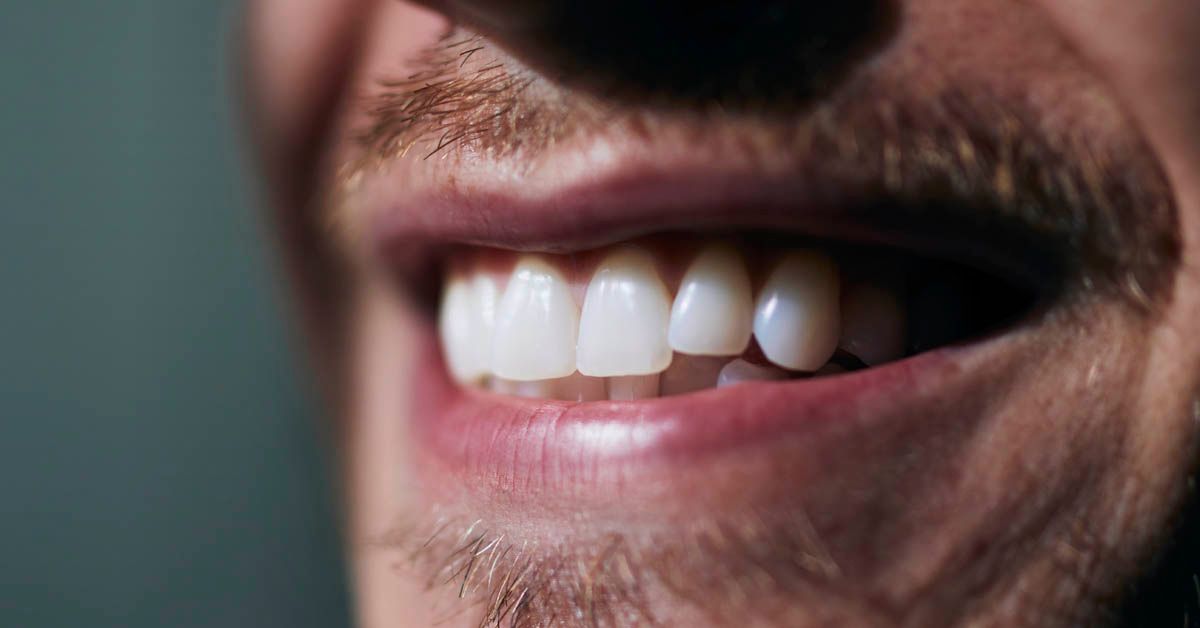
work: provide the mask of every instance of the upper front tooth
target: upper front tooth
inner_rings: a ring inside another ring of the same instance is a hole
[[[485,275],[477,275],[471,280],[458,276],[451,278],[446,286],[439,317],[439,331],[445,356],[452,375],[460,382],[472,382],[490,373],[490,350],[496,289],[494,279]]]
[[[719,356],[740,355],[748,346],[752,331],[753,307],[750,280],[741,255],[729,246],[715,245],[702,251],[685,273],[671,311],[668,337],[671,348],[681,353]]]
[[[479,316],[484,331],[480,341],[480,350],[486,357],[490,370],[490,353],[495,324],[496,311],[499,290],[496,279],[490,274],[480,273],[474,276],[472,280],[472,286],[479,311]]]
[[[866,365],[877,365],[902,357],[905,341],[905,313],[894,292],[879,286],[862,282],[848,289],[844,299],[840,347],[858,358]]]
[[[499,377],[520,381],[560,378],[569,375],[575,370],[575,348],[579,325],[579,310],[572,297],[567,283],[555,269],[538,257],[526,256],[519,259],[497,308],[491,355],[492,371]]]
[[[757,301],[754,323],[754,333],[765,355],[771,362],[792,370],[816,371],[834,354],[839,339],[839,282],[837,268],[829,258],[816,252],[800,251],[787,254],[769,275]]]
[[[585,375],[599,377],[652,374],[664,370],[670,364],[672,353],[667,341],[667,330],[670,306],[668,294],[655,268],[653,259],[641,249],[623,248],[611,254],[600,263],[587,288],[580,322],[577,361],[578,370]]]

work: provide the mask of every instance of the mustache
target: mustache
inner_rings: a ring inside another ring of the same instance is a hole
[[[740,153],[748,163],[771,163],[782,155],[797,165],[797,175],[843,179],[856,185],[857,194],[869,202],[928,209],[928,216],[989,226],[1014,235],[1014,246],[1045,246],[1054,251],[1052,262],[1087,292],[1114,293],[1136,308],[1150,313],[1167,300],[1181,256],[1177,211],[1171,188],[1156,157],[1132,129],[1100,134],[1054,122],[1028,104],[1005,99],[985,86],[939,78],[935,69],[920,83],[898,81],[879,71],[853,77],[822,100],[782,109],[724,108],[719,101],[686,104],[650,98],[638,105],[600,93],[572,89],[538,74],[479,35],[455,26],[437,43],[419,52],[411,61],[416,70],[403,78],[383,78],[366,100],[367,121],[355,134],[359,157],[343,171],[345,182],[366,170],[378,170],[399,159],[492,160],[525,165],[551,154],[555,147],[580,138],[601,137],[615,130],[646,138],[670,135],[703,146],[722,145]],[[897,221],[913,213],[897,211]]]

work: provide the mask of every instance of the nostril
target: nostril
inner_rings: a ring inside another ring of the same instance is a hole
[[[718,104],[725,108],[766,107],[793,107],[832,87],[852,65],[883,43],[895,28],[895,8],[890,0],[845,0],[841,2],[729,1],[689,4],[640,0],[561,2],[546,0],[451,0],[432,4],[485,35],[552,80],[614,99],[679,104]]]

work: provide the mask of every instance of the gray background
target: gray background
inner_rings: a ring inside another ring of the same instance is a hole
[[[0,5],[0,295],[0,626],[344,626],[347,602],[319,426],[307,383],[298,375],[271,257],[232,123],[230,36],[237,11],[232,2],[208,0],[73,2],[11,2]]]

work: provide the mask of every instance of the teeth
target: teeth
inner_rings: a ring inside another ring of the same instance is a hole
[[[720,370],[717,380],[717,388],[724,387],[747,381],[776,381],[785,380],[789,378],[788,372],[773,366],[756,365],[741,359],[735,359],[727,364]]]
[[[478,275],[469,281],[462,277],[454,277],[449,281],[444,294],[439,317],[439,330],[449,368],[455,379],[461,382],[473,382],[490,373],[490,347],[494,320],[496,287],[493,279],[486,275]]]
[[[837,346],[839,335],[839,282],[837,268],[826,256],[809,250],[787,254],[769,275],[758,298],[753,327],[755,336],[765,355],[771,362],[791,370],[814,371],[821,367],[832,355]]]
[[[557,380],[518,381],[493,377],[489,383],[489,389],[494,392],[508,396],[528,398],[553,398],[554,384]]]
[[[648,375],[618,376],[607,379],[607,391],[609,400],[637,400],[658,397],[660,375],[656,373]]]
[[[575,372],[575,348],[579,325],[579,313],[567,283],[556,270],[538,257],[524,256],[517,264],[497,308],[491,355],[492,372],[500,378],[522,381],[562,378]]]
[[[675,355],[669,368],[661,374],[660,387],[660,394],[664,396],[682,394],[715,387],[718,379],[718,375],[724,365],[728,362],[728,358],[701,356],[681,355]]]
[[[788,379],[797,371],[824,376],[845,370],[828,362],[838,347],[872,366],[900,358],[909,342],[909,316],[891,282],[858,282],[842,290],[837,265],[820,251],[798,250],[781,255],[763,279],[756,299],[742,253],[720,242],[702,248],[685,271],[673,301],[658,272],[655,258],[638,246],[623,246],[602,258],[585,289],[558,270],[560,264],[540,255],[519,256],[507,283],[487,271],[448,277],[437,321],[447,367],[455,380],[516,396],[580,402],[643,399],[681,394],[744,382]],[[762,354],[753,363],[739,358],[749,349]]]
[[[699,355],[738,356],[746,349],[751,336],[754,311],[749,277],[741,255],[727,245],[714,245],[703,250],[689,268],[683,278],[671,311],[668,336],[670,347],[680,353]]]
[[[582,402],[603,400],[607,398],[606,384],[604,378],[587,377],[577,372],[572,375],[554,381],[553,390],[549,396],[558,400]]]
[[[670,305],[667,291],[656,271],[653,259],[641,249],[625,248],[611,254],[601,262],[587,288],[579,326],[578,349],[576,365],[581,374],[597,377],[609,377],[658,373],[666,369],[670,363],[672,354],[667,338]]]
[[[856,285],[848,289],[843,302],[842,325],[840,347],[858,358],[867,365],[878,365],[898,358],[903,355],[905,340],[905,314],[895,294],[882,287],[865,283]]]

